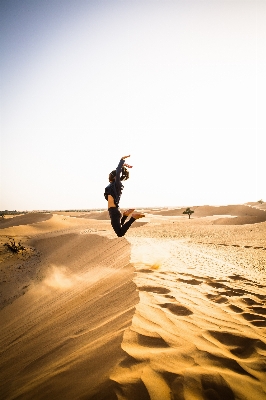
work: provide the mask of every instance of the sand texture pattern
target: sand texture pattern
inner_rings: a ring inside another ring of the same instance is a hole
[[[1,237],[1,319],[0,338],[1,348],[0,371],[1,377],[0,390],[3,399],[20,399],[167,400],[266,400],[266,227],[265,210],[253,203],[247,205],[215,207],[208,206],[193,208],[195,212],[190,219],[177,209],[145,210],[146,218],[132,226],[124,238],[116,238],[106,212],[76,213],[42,213],[14,217],[4,221],[0,231]],[[13,255],[4,244],[11,237],[23,244],[26,249]]]

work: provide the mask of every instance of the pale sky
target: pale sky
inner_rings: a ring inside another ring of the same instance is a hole
[[[142,207],[235,204],[266,199],[266,118],[266,0],[107,0],[0,0],[1,68],[1,187],[0,210],[47,210],[105,208],[107,204],[103,196],[109,172],[116,168],[121,156],[131,154],[129,161],[133,166],[121,199],[120,207]]]

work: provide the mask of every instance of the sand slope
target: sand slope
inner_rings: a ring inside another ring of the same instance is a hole
[[[0,333],[1,353],[0,369],[1,373],[0,391],[2,398],[9,399],[58,399],[97,398],[110,398],[112,383],[109,378],[109,371],[124,356],[121,347],[123,331],[130,324],[138,298],[135,285],[132,281],[134,268],[130,265],[130,247],[126,239],[115,239],[111,240],[101,236],[90,234],[69,233],[62,230],[55,235],[49,234],[34,236],[27,241],[27,250],[34,254],[23,256],[11,255],[8,260],[10,265],[10,258],[17,268],[13,268],[14,277],[5,272],[5,282],[1,283],[10,289],[5,291],[6,296],[2,304]],[[17,290],[21,295],[12,296]],[[24,280],[19,276],[22,272]]]

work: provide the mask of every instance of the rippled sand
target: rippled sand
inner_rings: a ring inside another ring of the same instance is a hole
[[[19,225],[6,220],[0,231],[2,244],[11,236],[21,240],[26,246],[25,254],[11,255],[2,245],[0,256],[2,260],[1,273],[1,345],[1,391],[7,399],[108,399],[197,400],[266,399],[266,224],[263,220],[265,210],[259,210],[253,206],[227,206],[222,208],[198,207],[190,220],[179,210],[145,210],[146,218],[135,223],[123,239],[116,238],[110,226],[106,212],[84,214],[37,214],[35,223],[32,216],[20,216]]]

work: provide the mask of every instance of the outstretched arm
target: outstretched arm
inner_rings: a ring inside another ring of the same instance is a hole
[[[121,185],[120,176],[122,169],[123,165],[124,166],[128,168],[133,168],[130,165],[125,163],[125,159],[131,156],[129,155],[127,156],[125,156],[121,157],[121,158],[118,165],[116,169],[116,175],[115,180],[117,188]]]

